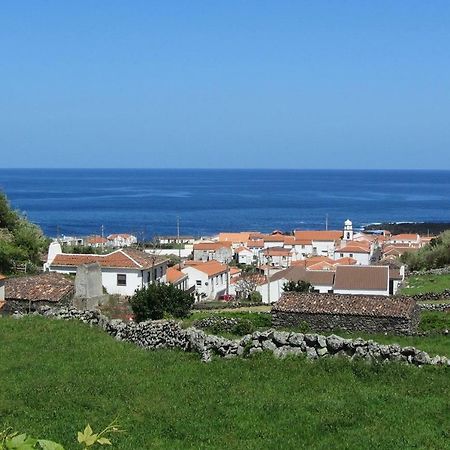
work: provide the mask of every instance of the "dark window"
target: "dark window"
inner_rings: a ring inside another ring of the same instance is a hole
[[[117,286],[126,286],[126,274],[117,274]]]
[[[196,284],[197,286],[201,286],[202,285],[202,281],[200,280],[196,280]]]

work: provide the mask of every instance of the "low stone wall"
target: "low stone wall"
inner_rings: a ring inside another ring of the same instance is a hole
[[[417,302],[430,301],[450,300],[450,289],[447,289],[439,293],[433,292],[422,293],[409,296],[411,298]]]
[[[207,317],[203,319],[200,319],[194,322],[194,326],[200,329],[204,329],[216,327],[220,327],[224,331],[231,332],[235,326],[239,324],[240,320],[233,318],[229,318],[217,316],[210,316],[212,317]]]
[[[430,311],[449,312],[450,314],[450,303],[422,303],[418,305],[421,311]]]
[[[441,268],[431,269],[420,271],[413,271],[408,274],[414,276],[419,275],[427,275],[425,274],[439,275],[450,274],[450,266],[446,266]]]
[[[326,357],[341,357],[353,360],[360,359],[370,362],[385,362],[394,361],[417,365],[444,365],[450,367],[450,359],[444,356],[430,357],[427,353],[413,347],[402,347],[396,344],[386,345],[379,344],[371,340],[367,341],[362,339],[345,339],[335,335],[328,336],[278,331],[272,329],[262,332],[257,331],[238,340],[230,340],[219,336],[209,335],[200,330],[194,328],[182,329],[180,325],[173,321],[152,321],[137,323],[126,323],[119,320],[109,320],[98,312],[94,311],[84,311],[68,308],[55,309],[43,308],[39,313],[45,316],[63,320],[79,320],[92,326],[97,326],[103,329],[117,340],[131,342],[141,347],[149,349],[174,348],[199,353],[204,361],[210,361],[214,355],[226,358],[243,357],[265,351],[271,351],[275,357],[283,358],[289,355],[303,355],[309,359],[316,359]]]
[[[285,312],[272,310],[272,323],[274,327],[282,327],[286,328],[295,327],[305,324],[312,329],[319,331],[332,331],[338,329],[353,332],[384,333],[384,332],[402,335],[415,334],[420,318],[418,314],[411,320],[400,317],[378,317],[374,316],[329,314],[311,313]]]

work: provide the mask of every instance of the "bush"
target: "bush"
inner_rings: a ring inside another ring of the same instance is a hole
[[[258,303],[262,302],[262,297],[261,293],[257,292],[258,291],[254,291],[250,293],[249,297],[249,301],[253,303]]]
[[[309,282],[301,280],[297,281],[298,282],[290,281],[286,282],[283,286],[283,291],[286,292],[295,292],[304,293],[311,292],[312,288],[312,286]]]
[[[255,327],[250,320],[245,319],[241,319],[233,328],[232,330],[233,334],[235,334],[241,336],[252,333],[255,331]]]
[[[156,320],[162,319],[167,314],[176,318],[184,318],[189,314],[194,302],[194,297],[190,294],[174,287],[172,284],[152,284],[137,291],[130,300],[135,319],[138,323],[149,319]]]

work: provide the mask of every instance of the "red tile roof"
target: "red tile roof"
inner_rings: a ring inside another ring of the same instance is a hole
[[[302,231],[298,230],[294,232],[295,238],[300,240],[323,241],[334,241],[339,240],[342,236],[342,231],[335,230],[323,231]]]
[[[214,251],[218,250],[222,248],[229,248],[231,247],[231,243],[219,242],[209,242],[211,243],[205,242],[201,242],[203,243],[198,243],[193,245],[193,250],[214,250]]]
[[[227,272],[228,268],[226,265],[214,260],[210,260],[212,261],[202,262],[197,263],[199,264],[189,264],[189,266],[193,267],[198,270],[208,275],[208,277],[214,276],[222,273]]]
[[[153,255],[132,249],[121,249],[106,255],[84,254],[60,254],[56,255],[50,267],[72,266],[75,267],[82,265],[96,262],[105,268],[117,268],[146,269],[152,268],[154,266],[168,261],[167,257],[162,257],[158,255]]]
[[[187,274],[185,274],[179,270],[174,267],[169,267],[167,270],[166,274],[166,278],[167,282],[174,284],[182,279],[187,277]]]
[[[49,272],[39,275],[10,278],[5,282],[5,296],[6,300],[37,301],[58,302],[73,295],[75,291],[74,286],[74,281],[65,275],[59,273]]]
[[[415,301],[409,298],[395,297],[391,298],[349,295],[315,294],[283,293],[279,301],[272,307],[272,311],[277,312],[301,313],[312,314],[350,315],[380,317],[391,317],[410,318],[414,313],[417,307]]]

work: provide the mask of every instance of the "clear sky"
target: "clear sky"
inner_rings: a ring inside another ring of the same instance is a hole
[[[229,1],[66,1],[10,0],[0,4],[0,167],[85,167],[226,168],[450,168],[450,1],[431,1],[343,1]]]

